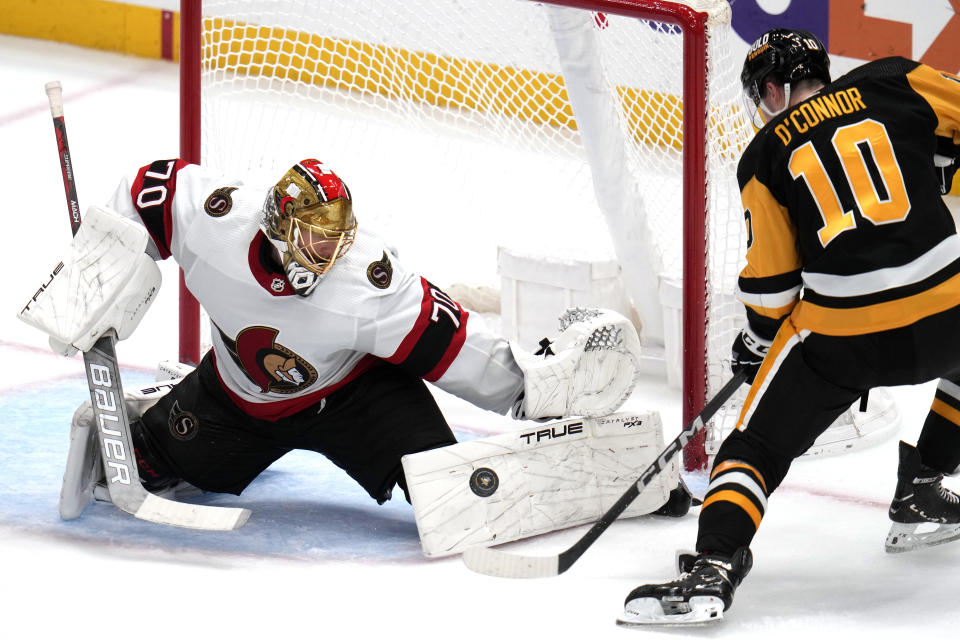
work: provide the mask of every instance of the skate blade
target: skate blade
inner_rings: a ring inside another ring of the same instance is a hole
[[[654,598],[636,598],[625,605],[624,613],[617,618],[617,625],[631,627],[660,626],[698,626],[711,625],[721,621],[723,617],[724,606],[721,599],[711,596],[694,596],[687,603],[668,604],[669,612],[665,612],[661,600]]]
[[[893,523],[885,541],[885,552],[890,553],[900,553],[943,544],[960,539],[960,524],[913,523],[909,524]],[[936,527],[927,531],[917,531],[922,526],[931,526]]]

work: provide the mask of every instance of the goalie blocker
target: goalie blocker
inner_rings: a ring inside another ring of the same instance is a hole
[[[69,256],[51,272],[48,282],[39,288],[17,316],[22,320],[48,334],[51,348],[60,355],[71,356],[78,351],[87,352],[109,329],[115,329],[120,341],[131,335],[152,303],[161,284],[160,271],[153,259],[145,253],[148,236],[145,228],[106,209],[90,207],[71,245]]]
[[[664,447],[660,415],[656,412],[620,413],[594,418],[577,418],[535,425],[520,431],[487,437],[405,456],[402,462],[424,554],[433,557],[458,553],[469,547],[499,544],[597,520],[635,480],[637,472],[650,464]],[[689,506],[689,496],[680,485],[679,468],[674,460],[625,511],[623,518],[649,514],[667,506],[668,515],[683,515]],[[678,510],[671,500],[685,501]]]

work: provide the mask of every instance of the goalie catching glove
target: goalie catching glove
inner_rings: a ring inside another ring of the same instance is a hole
[[[148,239],[146,228],[107,210],[91,206],[73,240],[69,257],[52,271],[48,282],[39,288],[18,315],[20,319],[48,334],[51,348],[59,354],[71,357],[77,350],[88,352],[100,337],[112,329],[116,331],[118,339],[123,340],[132,334],[155,297],[161,282],[160,269],[145,252]]]
[[[536,356],[521,352],[511,343],[514,356],[524,375],[524,390],[512,410],[516,419],[534,419],[579,416],[593,417],[611,414],[623,404],[633,391],[640,368],[640,341],[634,326],[627,318],[611,310],[575,308],[566,311],[560,318],[560,334],[554,342],[544,341]]]

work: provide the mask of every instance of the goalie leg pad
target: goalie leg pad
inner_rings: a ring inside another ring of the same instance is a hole
[[[865,402],[858,400],[820,435],[815,442],[803,455],[807,457],[833,455],[871,446],[888,439],[898,432],[901,426],[901,420],[898,408],[890,392],[884,388],[873,388],[869,393]]]
[[[105,485],[105,476],[91,401],[87,401],[76,410],[71,421],[70,442],[65,470],[62,482],[59,504],[59,512],[62,519],[67,520],[74,519],[80,516],[86,507],[94,501],[110,502],[109,493]],[[131,424],[139,420],[143,413],[172,388],[172,383],[154,385],[137,390],[124,392],[128,414]]]
[[[640,369],[640,341],[636,329],[630,321],[620,314],[609,310],[576,308],[567,310],[560,319],[560,333],[557,339],[538,352],[539,357],[523,353],[514,348],[514,355],[524,375],[524,393],[520,405],[514,412],[515,417],[527,419],[610,415],[628,399],[634,388]]]
[[[571,419],[536,425],[532,429],[493,436],[404,456],[402,462],[424,554],[432,557],[458,553],[471,546],[497,544],[595,521],[608,510],[664,448],[660,415],[656,412],[642,413],[620,413],[598,418]],[[666,502],[679,481],[679,469],[675,460],[665,472],[656,477],[620,517],[633,517],[654,512]]]

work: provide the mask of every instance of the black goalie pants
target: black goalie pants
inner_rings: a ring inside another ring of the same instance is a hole
[[[917,444],[923,463],[946,473],[953,473],[960,464],[960,309],[954,308],[904,327],[871,334],[838,337],[800,331],[787,319],[782,326],[750,390],[739,418],[738,428],[726,438],[716,456],[710,476],[710,482],[700,516],[697,551],[728,553],[750,544],[766,511],[768,498],[782,482],[793,460],[803,454],[838,417],[872,387],[916,384],[939,378],[936,394]]]
[[[423,380],[387,363],[381,363],[325,398],[322,402],[291,416],[274,421],[255,420],[238,409],[223,390],[214,369],[213,357],[208,352],[197,369],[180,381],[170,392],[144,413],[138,447],[142,476],[144,464],[151,464],[205,491],[238,494],[265,469],[290,450],[301,449],[319,452],[351,476],[380,504],[390,498],[392,489],[398,482],[405,491],[400,459],[404,455],[451,444],[457,442]]]

